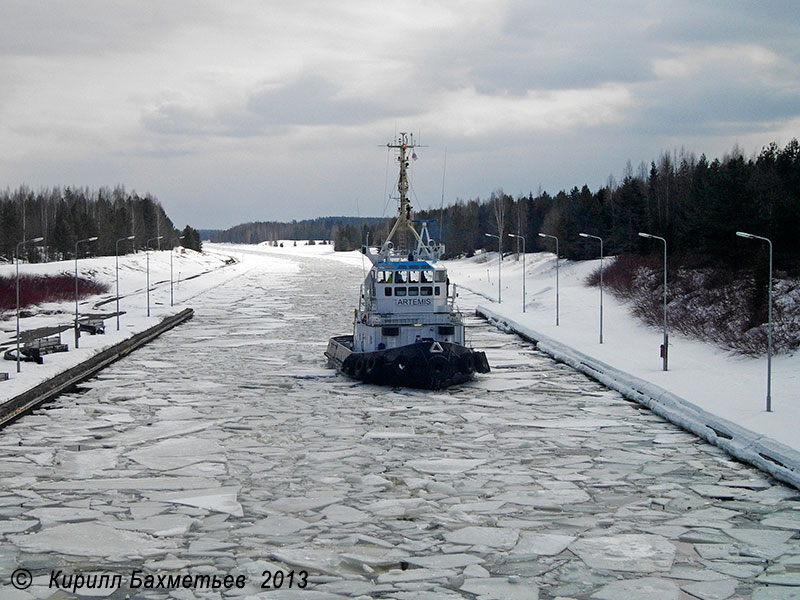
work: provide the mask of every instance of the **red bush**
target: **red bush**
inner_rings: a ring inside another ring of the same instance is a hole
[[[56,275],[20,275],[19,281],[20,301],[20,307],[37,305],[47,302],[56,302],[74,300],[75,296],[75,279],[73,275],[64,273]],[[16,277],[10,277],[0,276],[0,310],[13,310],[16,306]],[[105,284],[82,277],[78,277],[78,297],[82,298],[107,292],[109,287]]]
[[[668,325],[670,330],[679,332],[692,338],[715,343],[724,348],[739,353],[757,355],[767,351],[767,325],[757,321],[755,327],[750,309],[754,285],[752,277],[748,272],[704,265],[696,261],[682,260],[682,267],[668,270]],[[651,326],[660,327],[663,323],[663,263],[659,258],[624,255],[608,261],[603,269],[604,285],[617,297],[626,301],[634,315]],[[800,284],[785,273],[775,273],[773,323],[773,347],[776,352],[791,352],[800,347]],[[586,284],[599,285],[599,268],[587,277]]]

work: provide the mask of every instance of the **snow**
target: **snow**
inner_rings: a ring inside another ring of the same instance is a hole
[[[523,561],[534,559],[538,556],[554,556],[560,553],[574,541],[576,537],[557,534],[542,534],[525,532],[521,534],[518,542],[510,554],[510,559]]]
[[[474,594],[480,598],[484,597],[499,600],[537,600],[539,597],[539,589],[533,581],[519,581],[509,578],[480,578],[478,579],[467,579],[461,587],[461,590]]]
[[[212,440],[205,440],[189,437],[182,437],[162,441],[145,448],[140,448],[128,453],[128,457],[148,468],[167,471],[205,461],[215,461],[222,462],[222,458],[216,455],[222,451],[221,445]]]
[[[408,461],[408,465],[414,469],[422,473],[433,474],[450,474],[463,473],[475,469],[486,462],[479,459],[469,459],[441,458],[443,459],[421,460],[416,460]]]
[[[70,523],[50,527],[29,535],[8,536],[24,550],[31,552],[57,552],[65,554],[81,556],[103,556],[112,561],[137,556],[146,556],[164,554],[173,547],[167,543],[161,542],[143,533],[124,531],[99,523]]]
[[[589,501],[589,497],[583,490],[575,488],[576,489],[551,489],[539,490],[524,493],[514,492],[506,492],[497,496],[497,498],[508,503],[540,508],[558,508],[564,505],[573,504]]]
[[[243,516],[243,510],[237,499],[240,486],[232,486],[225,488],[214,488],[202,490],[194,490],[182,492],[152,494],[150,498],[157,501],[176,503],[207,509],[212,511],[230,514],[239,517]]]
[[[464,567],[485,562],[482,558],[470,554],[456,553],[443,555],[418,556],[405,559],[408,563],[424,567],[445,569],[452,568]]]
[[[454,544],[473,546],[485,546],[505,550],[509,550],[517,544],[519,532],[515,529],[495,527],[476,527],[470,526],[451,532],[446,533],[444,536],[446,540]]]
[[[650,573],[656,571],[667,571],[671,569],[676,549],[668,540],[660,536],[645,534],[624,534],[580,539],[569,545],[569,549],[580,557],[588,566],[598,569],[609,569],[630,572],[641,572]]]
[[[647,577],[639,579],[619,581],[607,585],[590,597],[600,600],[617,600],[621,598],[648,598],[648,600],[680,600],[680,591],[677,585],[667,580],[651,577]]]
[[[243,533],[261,536],[286,536],[311,526],[311,524],[303,520],[292,517],[276,515],[258,521],[251,526],[239,530]]]

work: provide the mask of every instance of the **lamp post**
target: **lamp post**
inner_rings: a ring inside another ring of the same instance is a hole
[[[599,343],[603,344],[603,257],[603,241],[601,237],[585,233],[579,233],[579,236],[586,238],[590,238],[598,240],[600,244],[600,304],[599,309],[600,313],[599,330]]]
[[[646,233],[639,232],[638,235],[645,238],[661,240],[664,245],[664,281],[663,304],[663,344],[662,348],[663,370],[668,371],[668,342],[667,319],[667,242],[664,238]]]
[[[174,252],[174,248],[170,248],[170,304],[171,308],[174,304],[173,295],[173,261],[172,256]],[[182,235],[177,238],[173,240],[173,242],[184,239],[185,235]]]
[[[550,238],[555,240],[556,248],[556,326],[559,326],[559,248],[559,242],[557,237],[552,235],[542,233],[538,233],[539,237],[546,238]]]
[[[38,237],[27,240],[24,240],[16,245],[15,255],[16,269],[16,366],[18,374],[21,370],[20,363],[20,308],[19,285],[19,255],[20,247],[28,243],[33,243],[41,241],[45,238],[42,237]]]
[[[158,236],[153,238],[148,239],[146,243],[146,286],[147,308],[147,316],[150,317],[150,288],[149,265],[149,246],[152,241],[160,240],[164,236]]]
[[[522,288],[523,294],[522,309],[523,313],[526,312],[526,284],[525,255],[525,249],[526,241],[525,236],[508,233],[509,237],[514,238],[518,238],[522,239],[523,245],[523,284]]]
[[[79,326],[79,315],[78,292],[78,248],[79,244],[92,242],[98,240],[97,235],[92,237],[83,239],[76,241],[75,246],[75,322],[74,326],[75,330],[75,349],[79,348],[79,339],[80,335]]]
[[[492,237],[498,239],[498,304],[501,304],[501,275],[502,253],[502,241],[500,236],[492,234],[486,233],[485,234],[486,237]]]
[[[119,243],[122,241],[127,241],[135,239],[135,236],[131,235],[117,240],[115,244],[115,260],[116,282],[116,327],[119,332],[120,328],[120,311],[119,300],[120,296],[119,291],[119,264],[118,260],[119,254]]]
[[[743,232],[736,232],[736,235],[747,239],[764,241],[768,243],[769,249],[769,258],[768,315],[768,339],[767,362],[767,381],[766,404],[766,411],[771,413],[771,366],[772,344],[772,335],[773,331],[772,324],[772,306],[773,302],[772,283],[772,273],[773,253],[772,242],[768,238]]]

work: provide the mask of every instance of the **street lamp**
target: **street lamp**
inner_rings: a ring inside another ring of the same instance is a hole
[[[485,233],[485,236],[490,237],[497,238],[498,240],[498,297],[498,304],[502,303],[501,302],[501,277],[502,245],[502,241],[499,235]]]
[[[80,335],[79,326],[79,316],[78,293],[78,248],[79,244],[92,242],[98,240],[97,235],[92,237],[83,239],[76,241],[75,246],[75,326],[75,348],[79,349],[79,339]]]
[[[151,242],[162,239],[164,236],[158,236],[153,238],[148,239],[146,243],[146,286],[147,308],[147,316],[150,317],[150,288],[149,265],[149,247]]]
[[[170,304],[171,308],[174,304],[173,297],[173,261],[172,256],[174,252],[174,248],[170,248]],[[182,235],[177,238],[172,241],[174,242],[185,238],[185,235]]]
[[[118,262],[119,252],[119,243],[122,241],[127,241],[135,239],[135,236],[131,235],[117,240],[115,244],[115,258],[116,280],[116,327],[119,332],[120,328],[120,311],[119,300],[120,296],[119,291],[119,266]]]
[[[28,243],[33,243],[42,241],[44,237],[38,237],[27,240],[24,240],[16,245],[15,255],[16,269],[16,351],[16,365],[18,374],[21,370],[20,363],[20,309],[19,286],[19,255],[20,247]]]
[[[772,305],[773,301],[772,284],[772,271],[773,255],[772,242],[768,238],[743,232],[736,232],[736,235],[748,239],[766,241],[769,246],[769,280],[768,293],[769,297],[768,312],[768,340],[767,363],[767,383],[766,406],[766,411],[771,413],[771,366],[772,344],[772,335],[773,331],[772,324]]]
[[[599,343],[603,344],[603,241],[601,237],[585,233],[579,233],[579,236],[586,238],[590,238],[598,240],[600,243],[600,316],[599,339]]]
[[[559,326],[559,252],[558,245],[559,247],[559,242],[557,237],[552,235],[542,233],[538,233],[539,237],[546,238],[550,238],[555,240],[556,248],[556,326]]]
[[[526,286],[525,282],[526,278],[525,261],[525,247],[526,241],[524,236],[508,233],[509,237],[514,238],[518,238],[522,239],[523,245],[523,288],[522,286],[523,294],[522,311],[526,313]]]
[[[662,237],[657,236],[645,233],[639,232],[638,235],[645,238],[661,240],[664,245],[664,281],[663,304],[663,344],[662,348],[663,370],[668,371],[668,343],[667,320],[667,241]]]

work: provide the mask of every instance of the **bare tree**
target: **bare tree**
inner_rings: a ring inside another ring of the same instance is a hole
[[[497,191],[492,193],[490,197],[490,202],[492,205],[496,221],[499,239],[498,249],[500,256],[500,260],[502,260],[502,244],[504,231],[505,217],[505,196],[502,189],[498,189]]]

